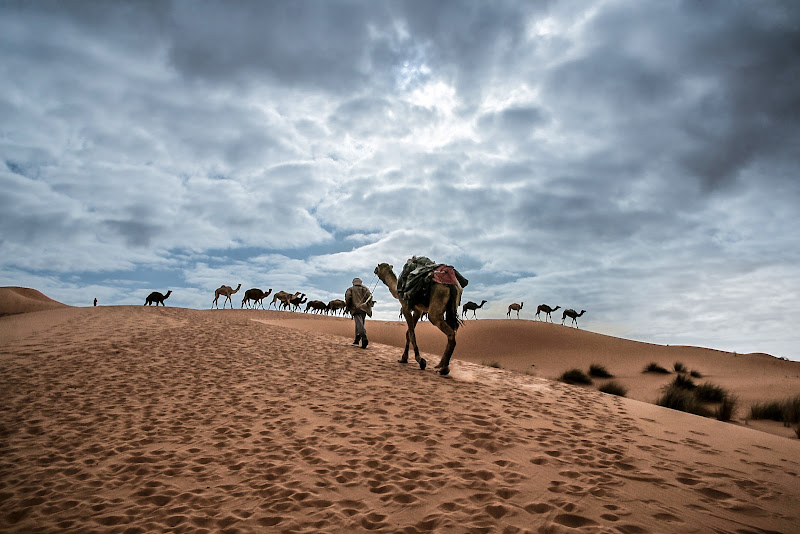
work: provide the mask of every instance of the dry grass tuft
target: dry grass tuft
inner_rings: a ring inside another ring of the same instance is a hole
[[[589,385],[593,383],[592,379],[581,370],[579,369],[570,369],[572,370],[565,371],[559,378],[560,381],[570,384]]]
[[[589,370],[589,375],[593,377],[600,378],[612,378],[613,376],[603,365],[597,364],[591,364]]]
[[[656,363],[652,362],[644,368],[643,373],[651,373],[666,374],[670,374],[670,371]]]
[[[604,393],[625,397],[628,391],[627,388],[618,382],[612,380],[600,386],[598,390]]]

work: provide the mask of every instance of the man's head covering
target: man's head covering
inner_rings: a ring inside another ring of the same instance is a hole
[[[362,281],[360,278],[356,277],[357,278],[354,278],[352,282],[354,286],[355,285],[362,285]]]

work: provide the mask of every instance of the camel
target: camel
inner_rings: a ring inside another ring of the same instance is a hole
[[[299,295],[296,294],[288,299],[288,301],[282,303],[281,307],[284,307],[288,310],[297,311],[301,304],[305,303],[308,299],[303,297],[307,294],[303,293]]]
[[[562,320],[562,324],[563,326],[565,321],[566,317],[571,317],[577,329],[578,327],[577,318],[582,316],[586,312],[583,310],[579,313],[572,309],[567,309],[563,311]]]
[[[259,305],[264,309],[263,304],[263,299],[270,295],[273,289],[270,289],[265,293],[261,290],[257,288],[253,288],[246,291],[243,298],[242,303],[242,308],[244,308],[246,302],[249,305],[252,300],[254,309]]]
[[[344,310],[346,304],[344,300],[338,299],[334,299],[329,302],[326,307],[326,313],[330,312],[331,314],[336,315],[339,310]]]
[[[241,287],[241,282],[234,291],[230,286],[223,285],[215,291],[215,297],[212,303],[212,308],[216,305],[218,309],[218,299],[220,295],[226,296],[223,302],[223,310],[226,302],[230,300],[231,306],[231,310],[233,306],[232,302],[231,295],[237,293]]]
[[[444,284],[433,282],[430,291],[430,297],[427,305],[417,304],[412,310],[408,305],[399,295],[397,289],[397,278],[393,271],[393,266],[387,263],[381,263],[375,268],[374,272],[387,287],[392,295],[400,302],[402,313],[408,325],[405,348],[399,363],[408,363],[409,345],[413,346],[416,361],[423,371],[426,367],[427,363],[425,359],[421,358],[415,335],[415,327],[423,313],[427,313],[431,323],[440,329],[447,337],[448,341],[443,355],[436,367],[440,375],[445,376],[450,373],[449,364],[456,345],[456,333],[460,324],[458,313],[462,291],[461,285],[457,282],[453,284]]]
[[[540,318],[540,312],[546,312],[545,322],[549,316],[551,323],[552,321],[551,313],[555,311],[561,307],[557,305],[554,309],[545,304],[542,304],[537,307],[537,311],[534,317]]]
[[[462,311],[462,315],[464,318],[469,310],[473,311],[473,315],[476,319],[475,311],[483,306],[487,301],[483,299],[480,305],[472,301],[469,301],[463,305]]]
[[[519,318],[519,312],[522,308],[524,304],[524,302],[523,302],[519,304],[515,303],[512,303],[508,308],[507,317],[510,318],[510,314],[512,310],[516,311],[517,315],[517,318]]]
[[[171,295],[171,290],[168,290],[165,295],[159,292],[154,291],[146,297],[145,305],[149,306],[153,303],[155,303],[157,307],[159,303],[163,306],[165,306],[164,301]]]
[[[310,308],[313,313],[320,313],[326,310],[327,306],[324,302],[317,300],[312,300],[307,302],[305,312],[308,312]]]
[[[278,304],[277,306],[276,301],[280,301],[282,306],[288,307],[289,300],[300,295],[300,292],[296,292],[295,294],[290,294],[284,291],[279,291],[273,295],[273,299],[269,306],[275,305],[276,311],[278,308]]]

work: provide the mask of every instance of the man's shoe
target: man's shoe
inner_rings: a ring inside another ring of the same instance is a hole
[[[352,345],[358,345],[361,339],[361,336],[356,336],[354,342],[353,341]]]
[[[366,336],[365,335],[362,339],[361,346],[362,349],[366,349],[368,345],[368,340]]]

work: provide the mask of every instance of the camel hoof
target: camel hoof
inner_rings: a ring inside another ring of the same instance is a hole
[[[449,371],[449,367],[447,367],[439,370],[438,372],[441,376],[445,376],[449,375],[450,369]]]
[[[425,370],[427,365],[427,363],[425,359],[423,358],[421,358],[419,362],[420,368],[421,370]]]
[[[409,363],[407,359],[401,359],[397,361],[399,362],[397,363],[405,364]]]

